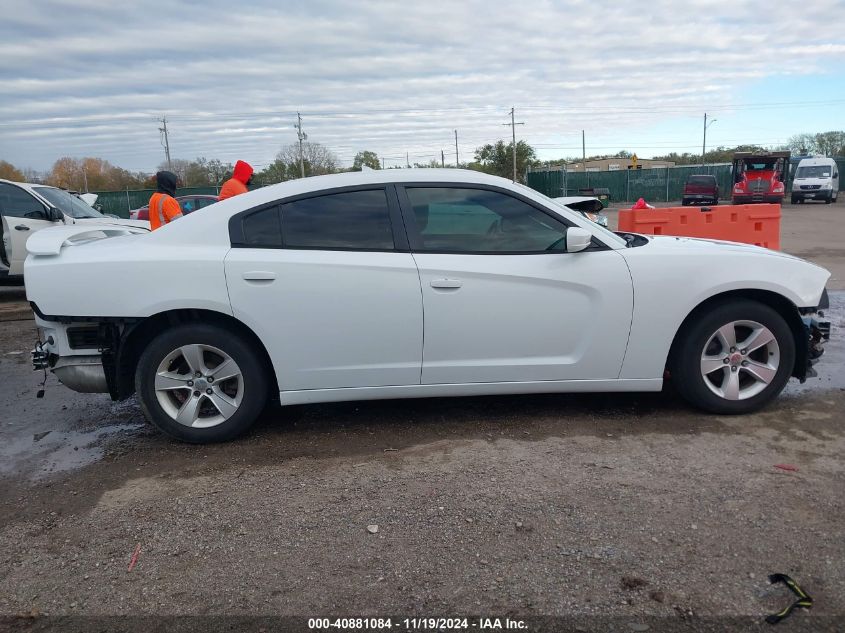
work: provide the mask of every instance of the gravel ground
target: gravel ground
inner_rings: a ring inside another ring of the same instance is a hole
[[[49,378],[44,399],[33,398],[42,376],[29,371],[27,353],[34,335],[31,321],[0,322],[0,614],[37,616],[0,621],[21,631],[57,623],[49,615],[149,615],[242,616],[266,615],[567,616],[583,623],[572,629],[554,623],[548,630],[698,630],[726,630],[726,616],[745,616],[736,630],[761,627],[762,617],[793,601],[785,587],[769,585],[768,573],[790,573],[816,600],[811,612],[799,610],[777,630],[845,630],[845,427],[845,347],[836,339],[820,365],[821,376],[802,386],[793,383],[773,406],[753,416],[709,416],[690,410],[674,394],[546,396],[416,400],[320,405],[267,413],[251,436],[223,446],[197,447],[173,443],[146,425],[135,402],[112,404],[106,396],[74,394]],[[838,332],[845,323],[845,293],[833,293],[833,319]],[[188,621],[210,630],[213,619]],[[141,549],[132,571],[127,570],[138,543]],[[222,620],[223,629],[238,628],[234,620]]]

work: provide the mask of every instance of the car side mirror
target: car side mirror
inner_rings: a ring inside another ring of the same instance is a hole
[[[592,241],[592,233],[580,227],[571,227],[567,229],[566,238],[566,249],[568,253],[574,253],[582,251],[589,247]]]
[[[60,222],[64,220],[64,215],[62,211],[55,207],[51,207],[47,212],[47,220],[54,222]]]

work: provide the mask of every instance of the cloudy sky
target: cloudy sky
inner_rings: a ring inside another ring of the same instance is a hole
[[[311,0],[302,2],[252,0],[248,2],[121,2],[93,0],[4,0],[0,34],[0,157],[22,167],[48,169],[59,156],[98,156],[131,170],[153,171],[164,158],[157,118],[167,116],[173,158],[245,159],[260,167],[269,163],[280,147],[296,141],[294,124],[299,110],[308,139],[328,146],[347,164],[358,150],[371,149],[391,164],[427,162],[445,150],[446,162],[454,162],[456,129],[461,160],[470,159],[476,146],[510,136],[508,110],[515,105],[518,136],[533,144],[543,158],[581,154],[581,129],[586,130],[587,154],[628,149],[643,157],[674,151],[700,152],[703,112],[718,120],[708,131],[708,146],[744,143],[777,144],[796,133],[845,128],[845,0],[758,3],[712,0],[651,0],[635,3],[597,0],[424,2]]]

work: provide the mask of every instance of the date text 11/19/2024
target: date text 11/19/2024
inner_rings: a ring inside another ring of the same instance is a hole
[[[308,628],[312,630],[393,630],[404,631],[452,629],[461,630],[525,630],[529,627],[525,621],[516,619],[490,617],[468,618],[438,618],[432,617],[394,618],[390,617],[382,618],[308,618]]]

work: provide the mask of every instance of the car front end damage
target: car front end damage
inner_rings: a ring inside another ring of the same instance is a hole
[[[115,354],[120,350],[121,335],[134,325],[123,319],[116,319],[81,317],[56,317],[44,315],[33,302],[32,306],[40,338],[31,353],[34,371],[51,371],[62,384],[75,391],[83,393],[109,393],[114,400],[125,399],[129,394],[117,378]]]
[[[829,310],[829,298],[826,288],[817,307],[801,310],[801,319],[805,330],[807,343],[806,350],[806,361],[801,364],[805,367],[803,375],[796,375],[802,383],[809,377],[814,377],[818,375],[814,366],[824,353],[824,347],[830,337],[831,327],[830,321],[825,321],[825,310]],[[800,368],[796,368],[800,373]]]

